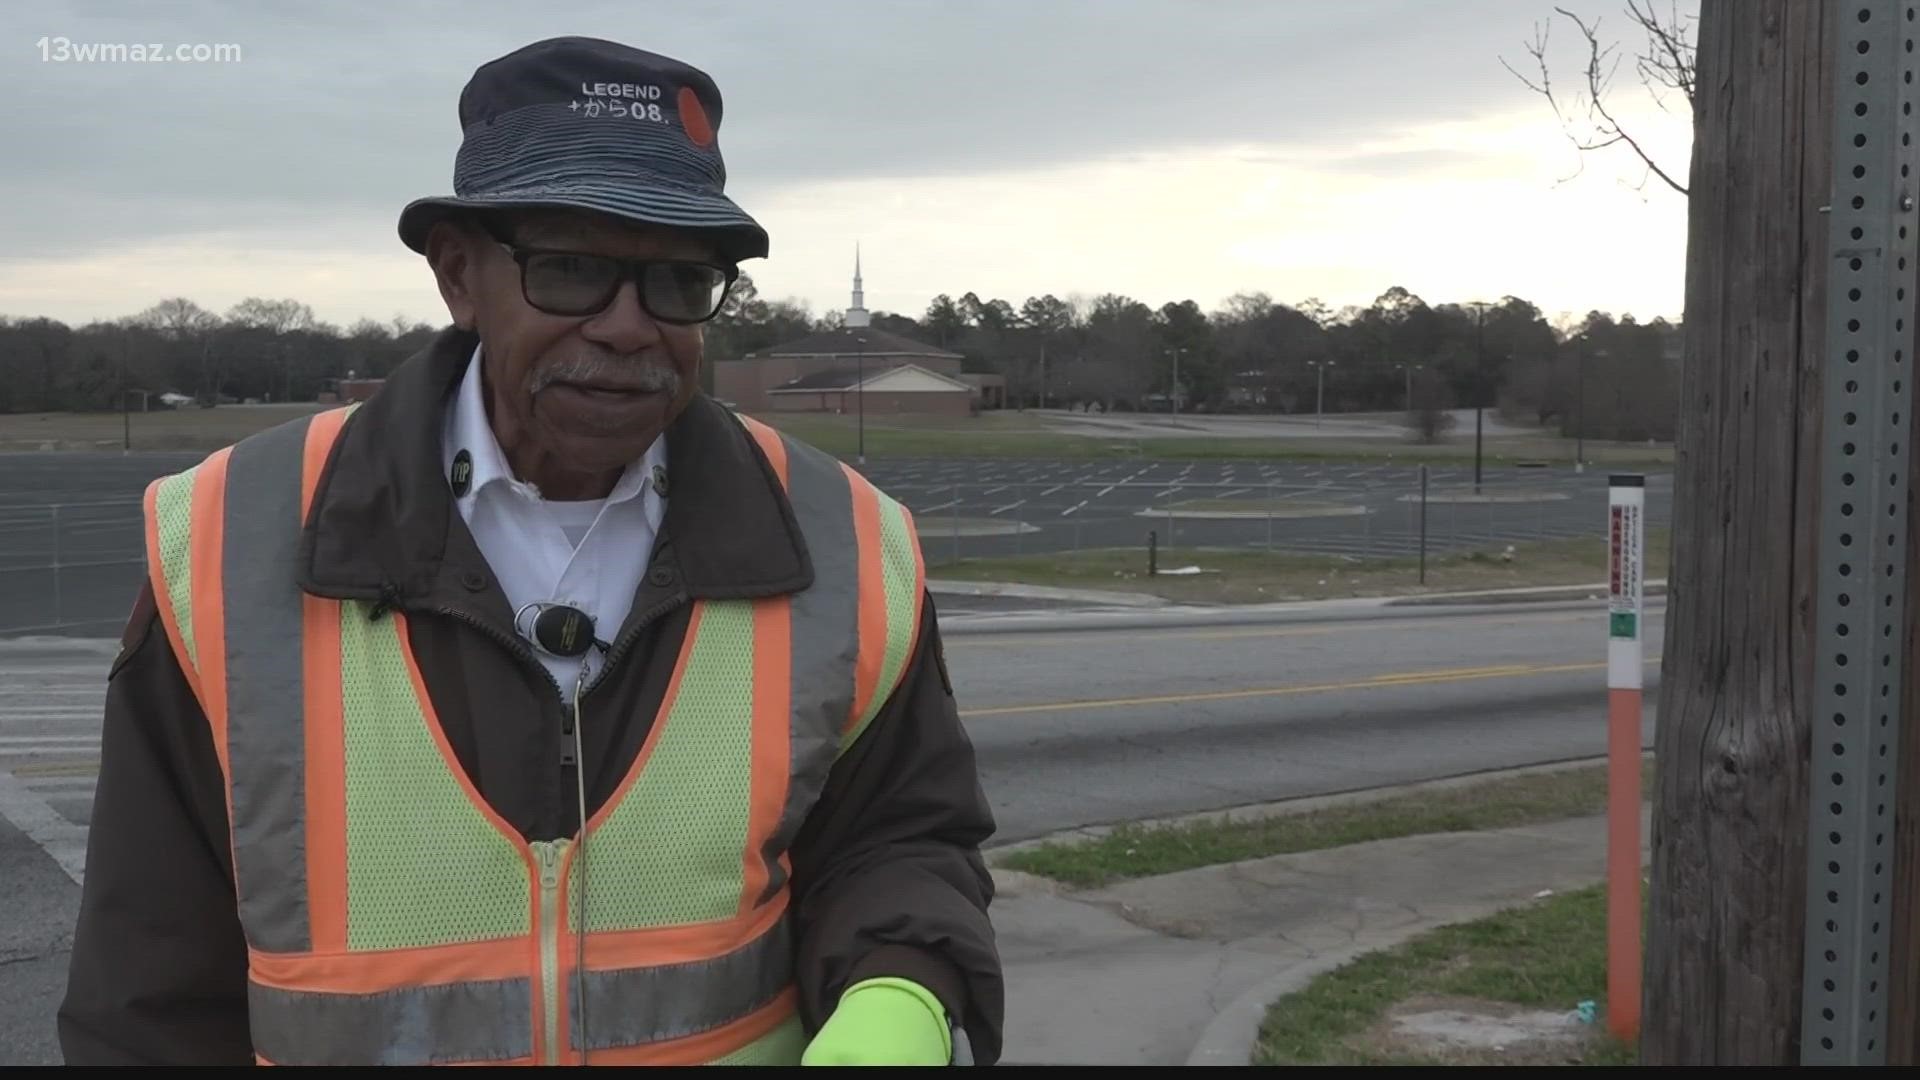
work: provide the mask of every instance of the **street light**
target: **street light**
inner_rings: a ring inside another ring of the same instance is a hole
[[[858,422],[857,464],[865,466],[864,441],[864,336],[856,334],[854,338],[857,345],[857,377],[856,390]]]
[[[1482,482],[1483,413],[1486,390],[1484,335],[1484,313],[1488,302],[1476,301],[1470,304],[1476,311],[1476,339],[1475,422],[1474,494],[1480,494]]]
[[[1171,412],[1178,413],[1180,400],[1179,368],[1181,355],[1187,350],[1183,348],[1173,348],[1171,352],[1172,356],[1172,375],[1169,395]]]
[[[1334,362],[1330,360],[1315,360],[1308,363],[1317,369],[1316,410],[1316,429],[1320,428],[1324,402],[1324,374],[1327,367],[1333,366]]]

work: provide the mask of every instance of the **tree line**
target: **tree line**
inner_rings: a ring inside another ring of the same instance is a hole
[[[1333,311],[1316,299],[1285,305],[1260,292],[1237,293],[1211,312],[1189,299],[1152,306],[1122,294],[1029,297],[1017,308],[1005,299],[939,295],[919,317],[876,311],[871,325],[962,355],[964,369],[1004,376],[1009,406],[1141,411],[1306,413],[1403,412],[1429,437],[1445,429],[1448,409],[1483,406],[1514,418],[1600,439],[1671,440],[1676,419],[1679,326],[1595,311],[1578,321],[1550,322],[1533,303],[1511,296],[1487,303],[1433,303],[1395,286],[1366,306]],[[46,318],[0,318],[0,412],[113,410],[170,392],[201,401],[312,401],[345,377],[380,378],[427,343],[439,328],[397,317],[384,323],[364,318],[344,330],[316,319],[310,307],[293,299],[248,298],[221,315],[184,298],[169,298],[131,316],[73,326]],[[720,315],[706,328],[708,360],[726,363],[843,322],[839,310],[817,317],[803,302],[763,299],[749,276],[743,275]]]

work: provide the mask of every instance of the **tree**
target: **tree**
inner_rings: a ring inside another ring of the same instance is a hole
[[[1804,937],[1809,717],[1813,656],[1816,518],[1827,223],[1820,211],[1830,191],[1831,59],[1822,47],[1832,20],[1831,5],[1797,0],[1703,0],[1699,26],[1699,78],[1690,179],[1683,373],[1673,501],[1673,546],[1656,740],[1657,763],[1642,1051],[1645,1064],[1797,1064]]]
[[[1571,104],[1564,107],[1554,89],[1546,56],[1551,22],[1536,29],[1535,38],[1524,47],[1538,68],[1537,82],[1517,72],[1503,58],[1502,65],[1529,89],[1543,96],[1584,161],[1584,153],[1624,144],[1645,164],[1649,176],[1656,176],[1684,197],[1690,188],[1677,181],[1668,167],[1663,167],[1620,122],[1607,102],[1619,61],[1615,45],[1601,45],[1599,20],[1587,21],[1561,7],[1554,10],[1576,25],[1587,47],[1583,92],[1577,92]],[[1695,115],[1696,49],[1690,20],[1680,17],[1677,3],[1671,3],[1664,20],[1652,0],[1627,0],[1628,18],[1646,35],[1645,49],[1635,56],[1635,69],[1643,85],[1663,109],[1670,109],[1669,98],[1676,95],[1683,100],[1688,120]],[[1643,176],[1640,187],[1644,188],[1648,176]],[[1584,111],[1584,120],[1574,117]]]

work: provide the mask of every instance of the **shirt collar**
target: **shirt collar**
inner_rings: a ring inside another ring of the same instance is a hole
[[[463,494],[455,481],[456,498],[464,513],[485,491],[497,484],[504,489],[521,489],[537,495],[536,487],[516,478],[492,429],[486,413],[482,375],[482,347],[476,343],[448,415],[443,450],[447,477],[456,477],[454,469],[462,452],[468,456],[468,483]],[[662,503],[666,487],[666,438],[657,438],[637,464],[626,468],[605,501],[610,505],[649,495],[648,516],[657,529],[662,515]]]
[[[338,599],[371,600],[397,594],[406,604],[458,608],[511,630],[511,614],[503,597],[475,598],[473,581],[483,580],[486,563],[454,503],[444,451],[448,415],[476,351],[474,332],[449,326],[392,372],[382,390],[353,413],[316,482],[300,550],[300,585],[312,594]],[[697,599],[749,599],[794,593],[814,583],[813,567],[781,478],[736,416],[705,393],[698,391],[666,433],[673,464],[672,488],[659,530],[678,578],[674,587]]]

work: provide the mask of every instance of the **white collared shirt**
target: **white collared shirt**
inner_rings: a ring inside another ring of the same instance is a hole
[[[443,452],[447,477],[462,450],[470,457],[469,484],[464,494],[457,494],[455,502],[516,615],[515,627],[560,686],[563,701],[571,703],[584,659],[588,682],[604,660],[602,648],[590,649],[585,657],[567,658],[547,654],[533,643],[532,630],[537,604],[568,604],[592,617],[594,637],[609,646],[628,614],[637,588],[648,566],[665,508],[666,439],[658,437],[639,463],[628,467],[605,500],[558,502],[543,499],[535,486],[514,476],[487,418],[481,374],[481,349],[477,346],[444,423]]]

